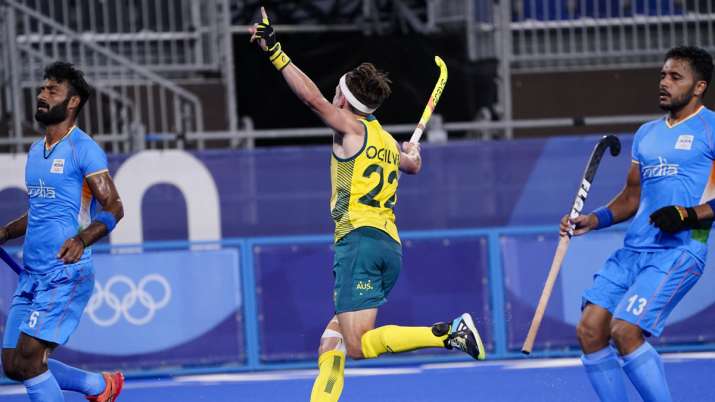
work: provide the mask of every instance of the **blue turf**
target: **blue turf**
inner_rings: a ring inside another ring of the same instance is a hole
[[[341,402],[474,402],[584,402],[597,401],[581,366],[542,368],[515,368],[520,364],[536,362],[559,364],[570,360],[527,360],[518,362],[492,362],[472,364],[454,364],[450,366],[421,366],[356,370],[347,377]],[[118,402],[191,402],[206,401],[227,402],[254,401],[267,402],[308,401],[314,373],[310,371],[231,375],[227,378],[194,377],[179,379],[129,381]],[[700,359],[667,357],[666,369],[674,400],[693,402],[715,401],[715,388],[711,385],[715,371],[715,357]],[[0,387],[0,400],[7,402],[28,401],[27,397],[16,393],[21,388],[10,386]],[[85,401],[80,395],[65,393],[67,402]],[[629,383],[630,401],[640,401]]]

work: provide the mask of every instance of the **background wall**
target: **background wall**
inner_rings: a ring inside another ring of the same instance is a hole
[[[125,203],[140,202],[141,217],[128,216],[113,233],[112,243],[95,246],[97,279],[94,297],[76,334],[57,354],[69,362],[94,367],[121,366],[132,369],[165,369],[178,366],[215,365],[244,369],[313,363],[320,334],[332,314],[332,225],[329,219],[329,151],[326,147],[214,152],[154,151],[110,158],[111,169]],[[419,176],[403,176],[398,196],[397,219],[403,238],[405,266],[399,282],[379,317],[379,324],[425,325],[450,319],[464,311],[474,314],[493,358],[515,357],[524,337],[557,243],[557,221],[570,207],[585,164],[597,137],[574,137],[501,142],[466,142],[424,146],[425,169]],[[609,254],[620,246],[625,225],[573,240],[537,343],[538,353],[571,354],[576,352],[575,326],[579,316],[580,296]],[[715,297],[710,290],[715,281],[709,265],[701,281],[673,314],[664,336],[655,342],[674,349],[706,348],[715,343]],[[622,135],[623,153],[617,158],[605,156],[590,192],[586,211],[606,202],[622,187],[628,165],[631,137]],[[27,208],[21,190],[8,184],[21,182],[22,155],[0,157],[0,170],[11,173],[0,179],[0,221],[8,221]],[[16,278],[10,270],[0,270],[0,323],[4,321]],[[462,355],[429,350],[405,359],[463,359]],[[9,250],[20,257],[16,241]]]

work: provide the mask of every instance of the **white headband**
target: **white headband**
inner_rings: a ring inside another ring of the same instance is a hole
[[[349,104],[359,111],[363,113],[370,114],[374,112],[377,108],[370,108],[365,105],[356,98],[350,91],[347,85],[346,80],[346,75],[344,74],[339,81],[339,86],[343,95],[344,95],[347,100]]]

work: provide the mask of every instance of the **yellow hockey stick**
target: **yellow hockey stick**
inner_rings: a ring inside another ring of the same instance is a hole
[[[445,87],[448,77],[448,72],[447,67],[443,60],[439,56],[435,56],[435,62],[440,70],[439,77],[432,92],[418,124],[413,133],[409,141],[413,143],[418,143],[421,137],[426,125],[431,117]]]

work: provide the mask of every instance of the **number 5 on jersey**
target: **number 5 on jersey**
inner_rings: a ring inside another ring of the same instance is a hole
[[[39,312],[37,311],[33,311],[30,316],[28,322],[28,326],[29,328],[33,328],[37,325],[37,321],[39,316]]]

